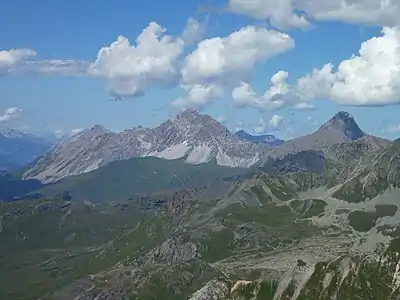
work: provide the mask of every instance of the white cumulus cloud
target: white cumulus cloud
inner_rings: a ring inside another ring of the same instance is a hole
[[[182,72],[183,90],[185,95],[173,101],[174,105],[184,107],[201,107],[218,99],[228,87],[236,84],[249,74],[257,63],[263,62],[273,56],[286,51],[294,47],[294,40],[288,35],[272,30],[251,26],[247,26],[225,37],[216,37],[204,40],[199,43],[196,49],[185,58]]]
[[[191,44],[200,41],[203,37],[205,33],[206,29],[206,22],[200,22],[197,20],[193,18],[189,18],[182,34],[182,38],[186,44]]]
[[[86,75],[89,62],[83,61],[55,59],[45,60],[32,60],[37,54],[34,50],[22,48],[23,49],[0,50],[0,72],[15,73],[32,73],[44,75],[74,76],[79,75]]]
[[[91,64],[85,61],[53,59],[51,60],[25,61],[22,63],[15,66],[11,71],[14,73],[31,73],[43,75],[54,76],[83,76],[87,75],[88,65]]]
[[[9,109],[8,107],[0,117],[0,123],[4,123],[19,118],[22,112],[22,109],[15,107],[10,107]]]
[[[400,29],[396,27],[383,27],[381,36],[372,38],[362,43],[358,53],[343,61],[336,68],[330,62],[319,69],[315,68],[308,74],[299,78],[293,86],[286,83],[287,73],[281,71],[277,73],[271,81],[271,86],[264,96],[257,96],[249,84],[242,84],[233,91],[232,95],[234,102],[238,105],[272,109],[290,106],[296,109],[313,109],[313,105],[309,102],[316,100],[332,100],[341,105],[358,106],[382,106],[394,104],[400,104]]]
[[[380,106],[400,103],[400,30],[396,27],[394,28],[384,27],[382,31],[382,36],[372,38],[364,42],[361,46],[358,55],[354,55],[350,58],[341,62],[335,72],[332,64],[328,64],[320,69],[314,69],[313,72],[299,79],[296,87],[296,91],[302,98],[307,100],[326,99],[331,99],[342,105],[367,106]]]
[[[36,51],[29,49],[13,49],[9,50],[1,50],[0,53],[0,70],[4,69],[7,70],[11,68],[21,62],[27,59],[36,55]]]
[[[310,104],[306,102],[302,102],[300,103],[296,104],[292,107],[295,109],[300,110],[313,110],[315,109],[314,105]]]
[[[383,36],[373,38],[363,43],[358,55],[341,62],[336,73],[336,79],[332,87],[330,94],[333,99],[342,104],[355,105],[382,105],[400,103],[400,32],[398,28],[391,28],[385,27],[383,30]]]
[[[260,118],[258,125],[256,125],[253,129],[254,133],[260,134],[265,133],[267,125],[266,124],[263,118]]]
[[[322,21],[338,21],[355,24],[375,25],[384,26],[392,26],[399,25],[400,21],[398,17],[400,14],[400,1],[396,0],[296,0],[228,0],[228,7],[231,12],[248,16],[256,19],[269,21],[271,25],[279,28],[300,27],[307,27],[310,19]],[[304,14],[298,14],[300,10]]]
[[[293,97],[290,85],[286,81],[288,77],[288,73],[283,71],[279,71],[271,77],[269,89],[262,95],[258,95],[248,83],[242,82],[240,85],[233,89],[232,94],[233,101],[236,106],[241,107],[248,106],[257,108],[262,110],[266,109],[271,110],[282,108],[292,103],[295,98]]]
[[[273,115],[271,119],[269,120],[269,124],[272,128],[277,129],[279,128],[282,123],[284,119],[282,116],[277,115]]]
[[[264,28],[259,28],[252,26],[248,26],[232,33],[226,37],[215,37],[201,41],[196,49],[186,57],[182,73],[184,82],[189,83],[199,83],[220,81],[225,82],[229,80],[241,78],[254,68],[255,64],[265,61],[271,57],[288,50],[294,48],[294,41],[289,35]]]
[[[340,21],[348,23],[369,25],[392,26],[400,24],[400,21],[398,17],[400,14],[400,2],[396,0],[326,0],[322,1],[318,0],[292,0],[296,8],[306,12],[311,17],[317,20],[328,21]]]
[[[266,19],[274,26],[278,28],[300,27],[308,27],[309,23],[303,15],[300,15],[294,12],[294,8],[292,0],[229,0],[229,10],[234,13],[245,15],[257,19],[262,20]]]
[[[306,101],[310,101],[320,99],[327,97],[327,93],[331,88],[336,79],[336,75],[332,72],[334,67],[332,63],[328,63],[321,68],[314,68],[311,73],[305,75],[297,80],[297,84],[294,88],[297,95],[302,99]]]
[[[104,79],[111,93],[120,96],[140,96],[148,89],[153,86],[157,86],[162,87],[176,84],[179,77],[179,71],[177,65],[177,61],[184,49],[184,41],[180,38],[174,38],[165,34],[166,29],[154,22],[151,22],[136,39],[136,45],[132,45],[126,37],[121,36],[109,46],[101,48],[98,54],[96,61],[92,63],[89,69],[89,73],[94,76],[98,76]]]
[[[208,84],[204,85],[200,84],[193,84],[189,85],[183,85],[182,88],[184,92],[184,96],[178,98],[172,101],[172,105],[182,109],[191,108],[195,108],[200,109],[208,104],[212,103],[216,100],[223,95],[223,89],[219,86],[215,84]]]

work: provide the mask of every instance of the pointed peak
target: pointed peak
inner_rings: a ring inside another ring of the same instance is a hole
[[[249,135],[245,130],[241,129],[239,130],[234,134],[237,135],[241,135],[246,134],[244,135]]]
[[[108,129],[101,125],[97,124],[96,124],[92,126],[89,130],[93,132],[104,132],[104,133],[109,131]]]
[[[252,138],[253,136],[245,131],[246,130],[240,129],[242,130],[238,130],[234,135],[239,138],[241,139],[248,140]]]
[[[339,112],[335,114],[332,118],[333,119],[341,120],[346,121],[354,121],[355,123],[355,120],[353,116],[349,113],[344,111],[339,111]]]
[[[108,129],[100,125],[96,124],[91,127],[81,131],[82,132],[77,133],[77,136],[88,136],[86,135],[93,136],[97,136],[102,135],[106,133],[110,132]]]
[[[344,111],[340,111],[337,113],[332,117],[323,125],[321,126],[340,124],[354,124],[358,126],[354,118],[350,113]]]
[[[177,116],[182,118],[195,117],[199,116],[201,114],[196,110],[192,109],[188,108],[189,109],[186,109],[179,113]]]
[[[193,109],[186,109],[174,117],[173,120],[183,120],[187,122],[194,123],[210,123],[218,124],[222,126],[219,122],[210,116],[206,114],[202,114],[198,111]]]
[[[354,117],[350,113],[343,111],[337,113],[324,124],[320,127],[319,131],[326,131],[333,130],[338,131],[342,133],[347,136],[351,140],[355,140],[365,136],[365,133],[361,130],[356,122]]]

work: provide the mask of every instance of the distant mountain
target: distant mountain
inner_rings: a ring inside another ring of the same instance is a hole
[[[276,138],[275,136],[271,135],[252,135],[243,130],[242,130],[235,132],[235,136],[243,140],[249,141],[255,143],[261,143],[266,144],[270,146],[276,146],[280,145],[285,141]]]
[[[113,161],[130,159],[136,157],[152,156],[167,159],[175,159],[185,157],[186,162],[192,164],[205,163],[215,159],[218,165],[233,167],[251,167],[271,157],[283,157],[288,154],[295,153],[305,150],[325,150],[333,145],[361,140],[368,144],[372,144],[380,148],[385,147],[390,141],[366,134],[360,129],[355,120],[349,113],[343,112],[337,113],[314,133],[294,139],[272,147],[267,142],[250,142],[247,134],[243,132],[235,135],[230,133],[228,129],[209,116],[200,114],[196,111],[186,110],[155,128],[138,127],[126,130],[120,133],[114,133],[99,125],[87,129],[56,145],[51,151],[24,174],[24,178],[34,178],[46,183],[54,182],[68,176],[77,175],[92,171]],[[272,141],[273,137],[263,139]]]
[[[316,132],[287,141],[278,147],[275,147],[267,154],[273,156],[283,156],[289,153],[294,153],[299,151],[312,149],[317,150],[322,150],[332,145],[363,139],[367,142],[370,142],[384,147],[390,143],[390,141],[382,138],[372,136],[364,132],[360,129],[353,116],[346,112],[341,111],[337,113],[317,130]]]
[[[36,178],[45,182],[53,182],[67,176],[76,175],[88,172],[115,160],[124,160],[136,157],[151,156],[168,159],[175,159],[185,157],[187,163],[196,164],[205,163],[215,159],[219,165],[233,167],[249,167],[259,160],[262,153],[266,153],[269,149],[268,145],[256,144],[242,140],[230,133],[228,129],[209,116],[200,114],[196,111],[190,110],[185,111],[170,119],[155,128],[138,127],[118,133],[111,132],[101,126],[97,125],[81,132],[67,140],[60,143],[47,155],[32,168],[25,173],[25,178]]]
[[[39,156],[44,155],[46,151],[50,149],[53,143],[53,141],[30,134],[7,128],[2,128],[0,131],[0,170],[8,170],[20,168],[35,160]]]

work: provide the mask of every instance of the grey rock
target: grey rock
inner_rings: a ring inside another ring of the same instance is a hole
[[[209,282],[203,287],[194,293],[189,299],[190,300],[220,300],[227,299],[228,293],[229,295],[229,290],[228,285],[224,282],[216,280],[213,280]]]
[[[228,129],[209,116],[200,114],[192,110],[187,110],[170,119],[153,129],[141,127],[126,130],[120,133],[113,133],[98,125],[84,131],[57,145],[47,156],[42,159],[32,168],[25,173],[24,178],[35,178],[45,182],[53,182],[65,177],[89,172],[112,161],[129,159],[135,157],[153,156],[168,159],[175,159],[185,157],[188,163],[197,164],[207,162],[215,158],[219,165],[234,167],[249,167],[259,160],[260,154],[268,151],[268,146],[241,140],[230,133]]]
[[[192,260],[197,258],[201,258],[201,254],[199,245],[192,241],[188,240],[181,236],[176,236],[178,237],[173,237],[167,240],[158,247],[149,252],[146,256],[144,260],[144,265],[164,264],[168,265],[180,263]]]
[[[361,130],[352,116],[345,112],[339,112],[326,123],[315,133],[284,142],[279,146],[271,147],[264,143],[254,143],[230,133],[228,129],[209,116],[200,114],[193,110],[186,110],[155,128],[138,127],[118,133],[111,132],[101,126],[97,125],[78,134],[56,145],[49,154],[41,159],[24,174],[24,178],[34,178],[46,183],[55,182],[65,177],[89,172],[116,160],[124,160],[137,157],[153,156],[166,159],[176,159],[184,157],[187,163],[196,164],[204,163],[215,160],[219,165],[233,167],[250,167],[261,161],[268,160],[268,157],[279,158],[291,153],[295,153],[306,150],[325,150],[333,145],[361,140],[375,148],[385,147],[389,141],[368,135]]]

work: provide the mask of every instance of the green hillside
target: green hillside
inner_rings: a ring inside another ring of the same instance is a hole
[[[37,190],[43,186],[38,180],[31,179],[27,180],[21,180],[18,176],[11,173],[5,172],[0,172],[0,201],[11,201],[20,197],[22,197],[27,193]]]
[[[38,192],[44,195],[51,196],[60,196],[67,192],[69,193],[73,200],[83,200],[97,202],[101,202],[115,200],[126,200],[138,194],[153,193],[153,192],[184,187],[188,188],[195,187],[201,187],[211,182],[215,182],[224,178],[245,173],[246,169],[223,167],[218,165],[213,161],[205,164],[193,165],[185,163],[184,159],[170,160],[161,159],[154,157],[144,157],[121,161],[116,161],[91,172],[71,177],[66,178],[54,184],[46,186]]]

